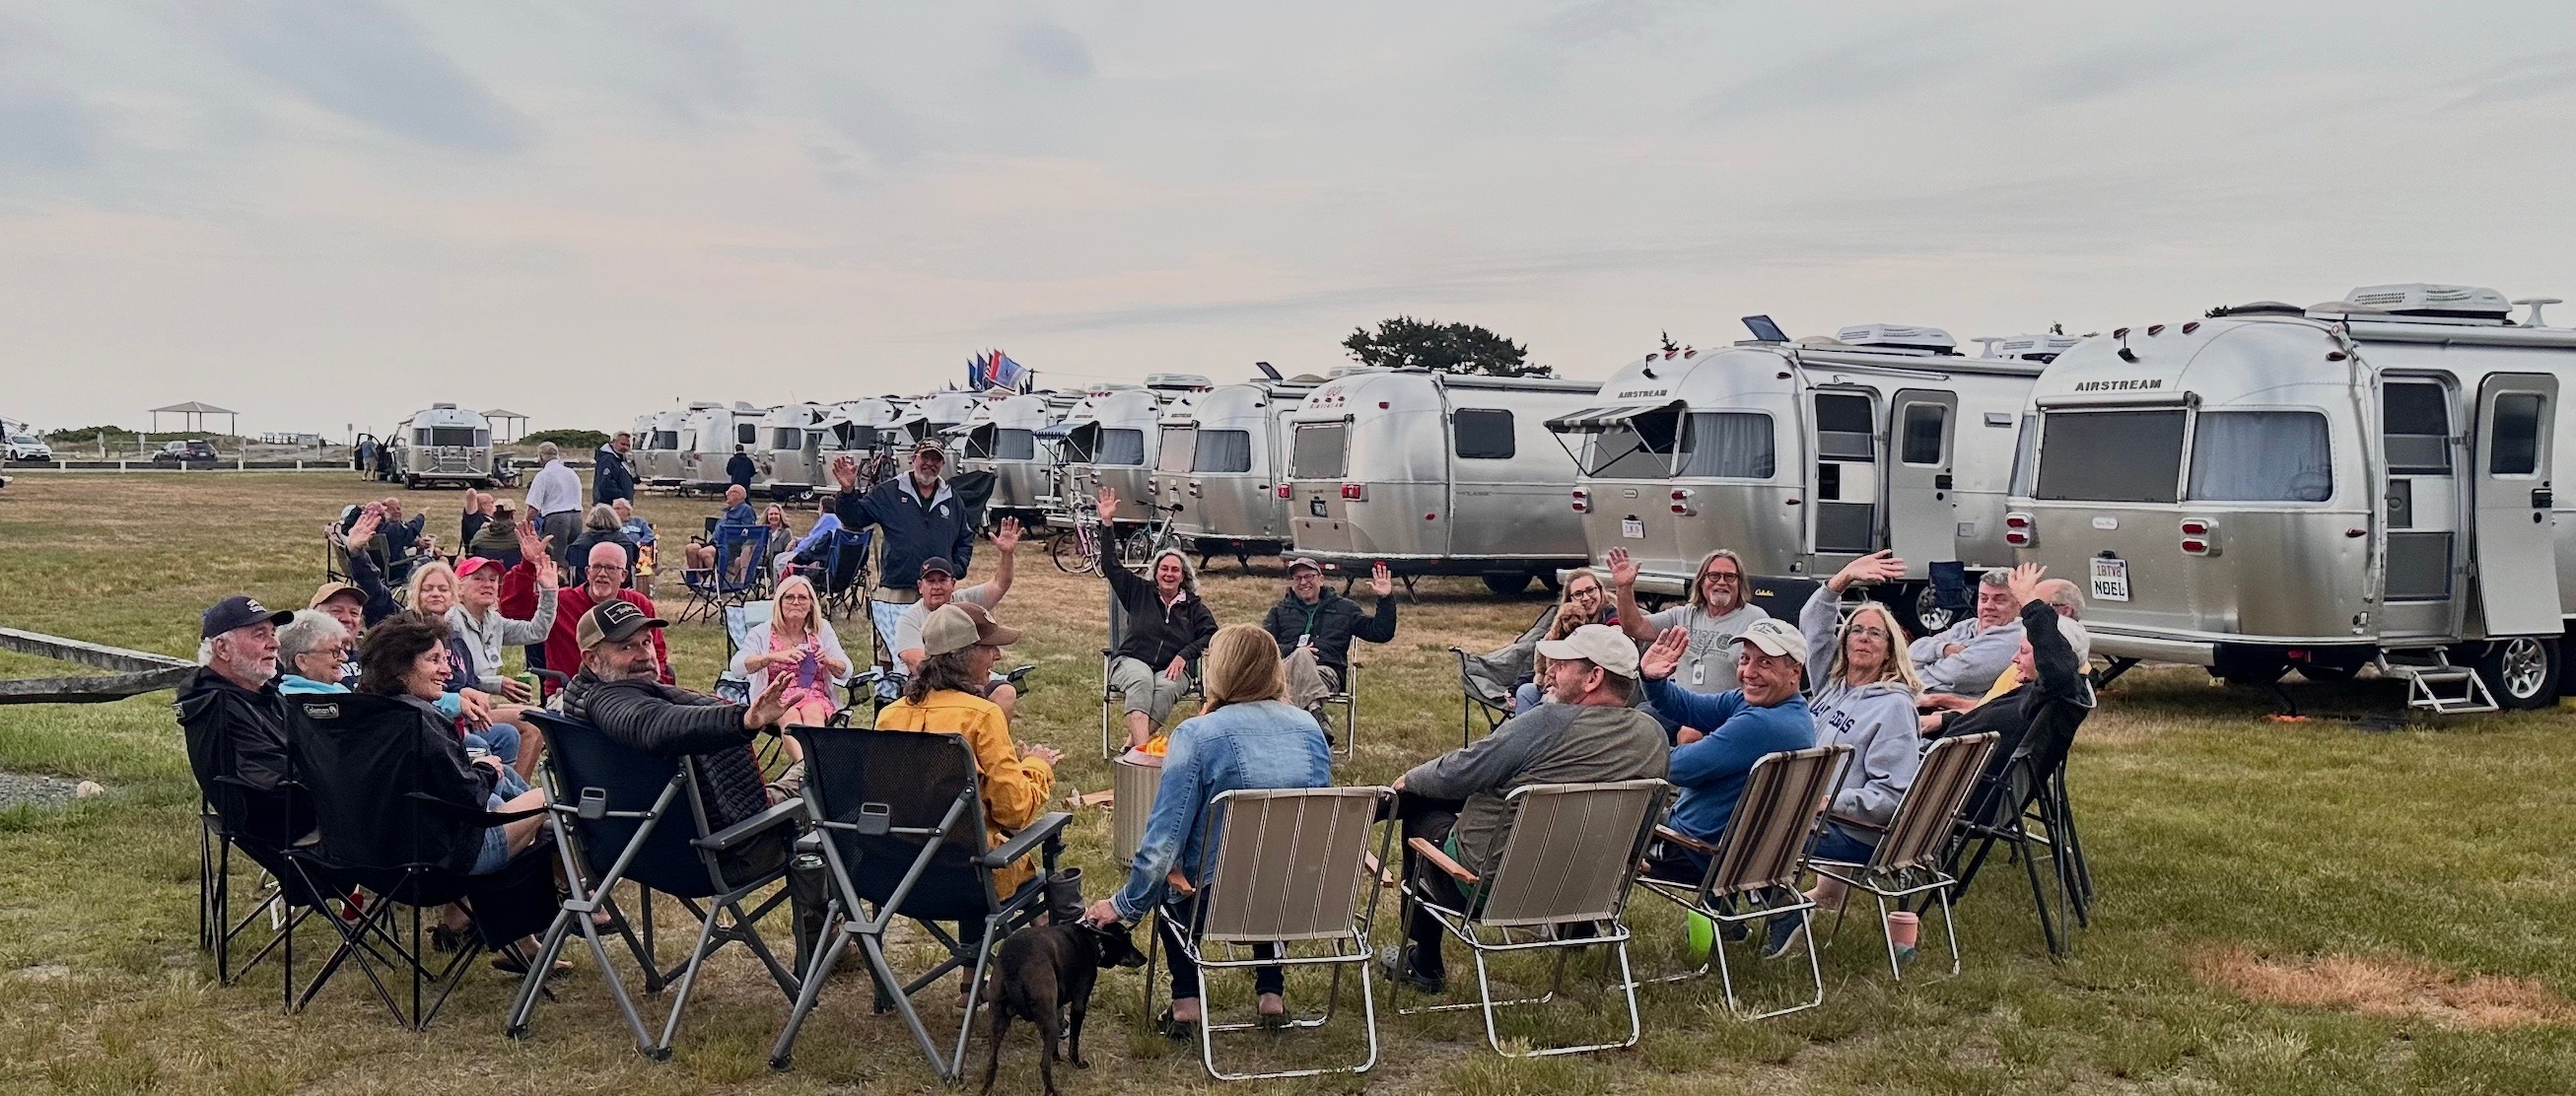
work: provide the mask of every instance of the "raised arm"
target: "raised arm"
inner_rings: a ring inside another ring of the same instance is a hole
[[[1393,596],[1393,580],[1387,565],[1381,561],[1375,564],[1372,571],[1371,591],[1375,596],[1375,605],[1371,615],[1360,620],[1354,627],[1354,637],[1363,641],[1380,644],[1391,642],[1395,635],[1397,624],[1397,607]]]
[[[1022,533],[1018,520],[1013,517],[1004,517],[992,537],[997,556],[995,574],[988,581],[991,591],[989,608],[997,606],[1010,590],[1014,579],[1016,550]]]
[[[1622,630],[1637,642],[1651,642],[1656,638],[1654,627],[1636,600],[1634,588],[1640,569],[1624,547],[1612,547],[1607,554],[1605,561],[1610,571],[1615,594],[1615,609]]]

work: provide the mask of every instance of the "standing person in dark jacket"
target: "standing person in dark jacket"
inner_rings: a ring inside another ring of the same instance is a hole
[[[1214,616],[1199,597],[1194,575],[1183,552],[1168,548],[1153,558],[1150,581],[1134,574],[1117,560],[1115,550],[1103,550],[1100,567],[1125,620],[1125,633],[1113,653],[1108,684],[1122,696],[1130,748],[1145,745],[1186,691],[1190,669],[1219,628]],[[1114,513],[1118,498],[1115,488],[1102,487],[1097,500],[1101,513]]]
[[[1397,613],[1391,575],[1383,561],[1373,567],[1371,589],[1376,599],[1373,613],[1364,616],[1355,601],[1324,588],[1322,567],[1313,559],[1301,558],[1289,563],[1290,588],[1264,618],[1263,627],[1285,653],[1283,661],[1289,703],[1321,718],[1317,711],[1325,698],[1341,691],[1348,677],[1349,649],[1353,638],[1382,645],[1395,637]]]
[[[796,765],[774,786],[765,786],[753,742],[758,732],[773,727],[787,711],[781,697],[795,675],[775,674],[751,705],[740,705],[659,683],[655,642],[666,622],[621,599],[602,602],[581,616],[575,637],[581,649],[580,669],[562,695],[565,714],[588,723],[619,744],[659,757],[693,757],[697,763],[698,788],[714,830],[731,826],[799,793],[803,765]],[[785,840],[758,842],[728,854],[728,872],[758,872],[783,862],[788,852]]]
[[[2080,653],[2089,646],[2089,637],[2080,621],[2060,615],[2040,591],[2046,568],[2025,563],[2009,573],[2006,590],[2019,608],[2018,624],[2023,634],[2012,664],[2026,683],[1967,712],[1932,712],[1919,717],[1923,739],[1995,731],[2001,736],[1965,817],[1985,820],[2011,805],[1996,803],[2003,791],[1996,780],[2016,756],[2029,755],[2034,768],[2044,774],[2061,764],[2076,732],[2097,702]]]
[[[264,850],[279,850],[300,834],[301,820],[290,793],[278,787],[286,772],[285,714],[276,688],[277,627],[293,618],[292,612],[272,611],[246,595],[221,600],[201,614],[200,670],[179,688],[176,706],[190,764],[206,800],[213,804],[234,836]]]
[[[757,473],[757,464],[744,447],[738,445],[726,465],[727,476],[731,485],[742,488],[748,494]]]
[[[608,504],[620,499],[632,500],[635,494],[634,475],[628,457],[631,446],[631,433],[618,431],[609,442],[595,450],[593,484],[594,504]]]
[[[914,450],[909,474],[890,478],[861,492],[856,459],[846,453],[834,459],[831,472],[841,489],[834,502],[834,512],[843,529],[853,532],[875,525],[880,533],[878,584],[870,593],[870,620],[878,637],[879,665],[889,665],[890,642],[904,608],[919,600],[918,585],[922,562],[936,557],[951,561],[961,574],[971,563],[975,529],[964,505],[942,477],[946,453],[934,441],[924,440]]]

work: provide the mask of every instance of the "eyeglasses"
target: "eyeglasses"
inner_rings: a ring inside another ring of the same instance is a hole
[[[1703,581],[1715,581],[1740,584],[1742,576],[1733,572],[1709,572],[1703,575]]]
[[[593,564],[586,567],[589,572],[610,573],[625,573],[628,569],[623,565],[609,565]]]

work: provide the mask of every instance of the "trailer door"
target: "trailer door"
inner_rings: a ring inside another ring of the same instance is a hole
[[[1816,556],[1848,558],[1869,553],[1883,546],[1878,517],[1879,488],[1876,393],[1866,388],[1817,390],[1812,397],[1813,416],[1809,444],[1814,459],[1810,470],[1809,547]],[[1841,559],[1818,559],[1817,574],[1840,568]]]
[[[2474,546],[2478,600],[2489,636],[2556,634],[2563,628],[2556,579],[2550,469],[2556,378],[2538,374],[2494,374],[2482,382],[2478,398],[2473,482]]]
[[[1953,440],[1957,401],[1956,393],[1908,388],[1895,393],[1891,401],[1888,435],[1891,439],[1884,504],[1888,515],[1888,544],[1900,558],[1910,561],[1948,561],[1957,559],[1955,510],[1951,501]]]

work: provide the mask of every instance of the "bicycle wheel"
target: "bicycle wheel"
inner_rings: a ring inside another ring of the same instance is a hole
[[[1079,530],[1068,530],[1053,538],[1050,548],[1050,557],[1058,568],[1068,574],[1083,574],[1092,572],[1097,566],[1096,557],[1086,547],[1083,542],[1089,539]]]
[[[1144,566],[1156,553],[1155,540],[1149,530],[1139,528],[1117,537],[1115,542],[1120,561],[1132,571]]]

